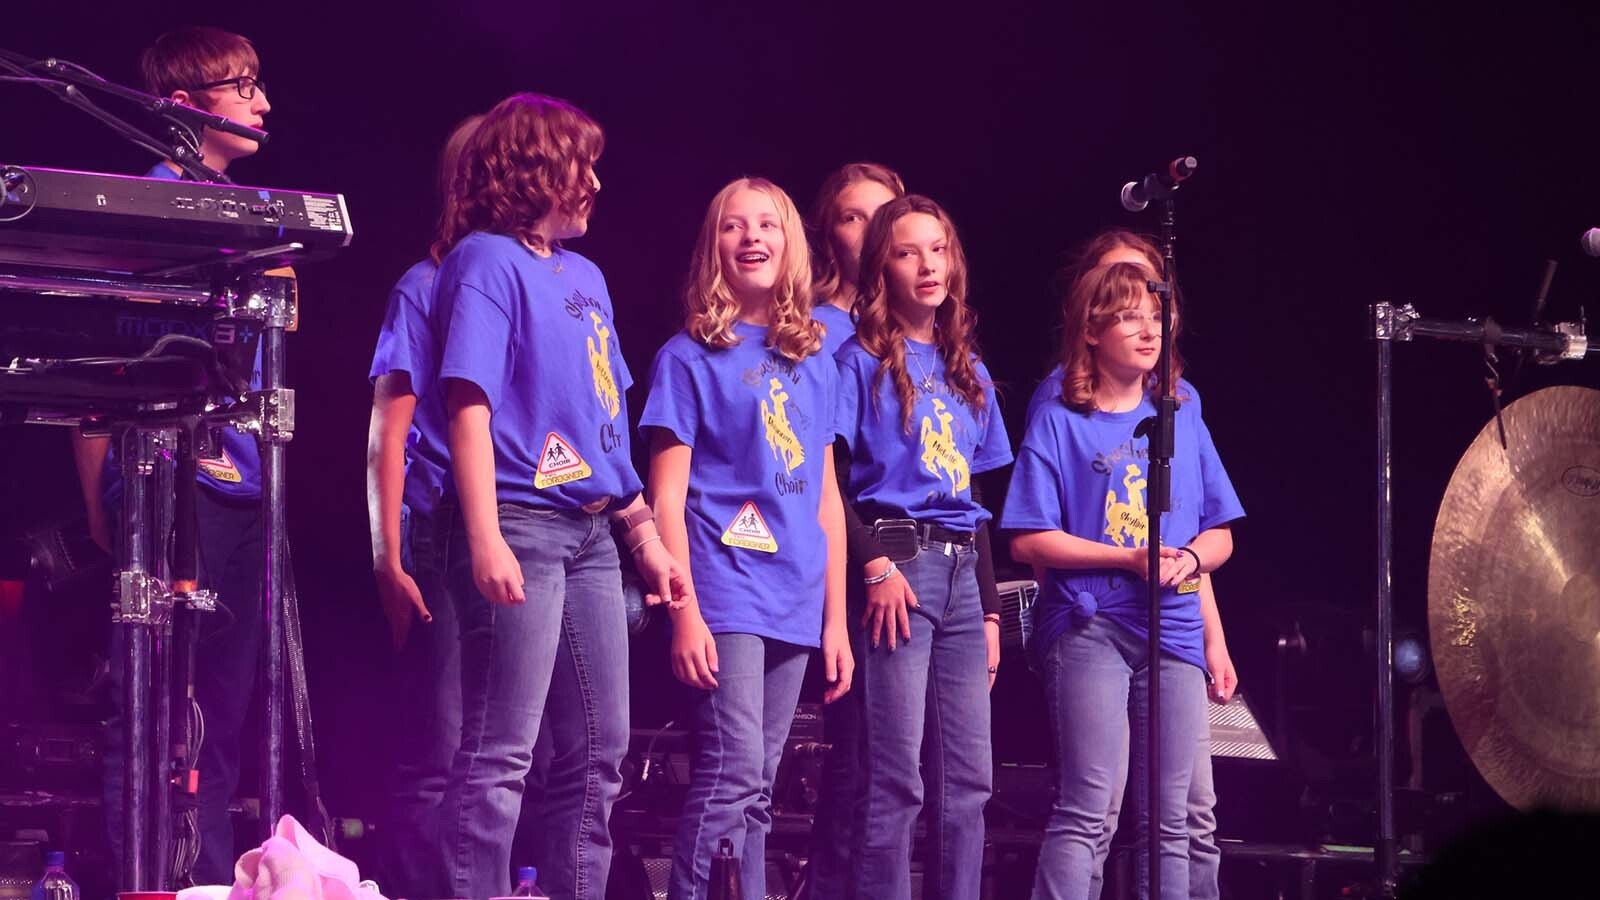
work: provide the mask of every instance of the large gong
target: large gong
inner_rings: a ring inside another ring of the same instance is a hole
[[[1453,725],[1480,774],[1507,802],[1523,810],[1538,806],[1600,811],[1600,391],[1578,387],[1551,387],[1526,396],[1504,408],[1505,448],[1493,420],[1477,436],[1452,475],[1435,523],[1429,573],[1429,622],[1434,666]]]

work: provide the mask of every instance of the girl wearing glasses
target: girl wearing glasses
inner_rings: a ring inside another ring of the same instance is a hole
[[[1215,791],[1211,761],[1209,720],[1203,719],[1196,738],[1197,744],[1187,804],[1189,891],[1193,900],[1214,900],[1220,896],[1219,876],[1220,852],[1216,842]],[[1113,228],[1100,232],[1081,247],[1064,271],[1063,284],[1070,288],[1082,274],[1098,265],[1124,262],[1147,266],[1153,274],[1160,271],[1164,263],[1160,251],[1148,238],[1125,229]],[[1237,675],[1231,660],[1210,576],[1203,574],[1199,591],[1209,701],[1226,705],[1237,688]],[[1103,884],[1103,871],[1121,811],[1128,772],[1128,753],[1120,756],[1103,832],[1097,842],[1089,897],[1099,898]],[[1039,408],[1060,401],[1063,370],[1059,362],[1035,390],[1027,409],[1028,422]],[[1136,888],[1143,894],[1147,871],[1143,848],[1146,832],[1135,828],[1131,845],[1136,861]],[[1198,397],[1185,381],[1185,395],[1199,408]],[[1044,581],[1043,569],[1035,568],[1035,580]],[[1130,748],[1138,755],[1146,752],[1145,745]],[[1136,768],[1143,769],[1142,755]]]
[[[865,790],[856,888],[861,897],[909,900],[911,834],[925,797],[929,808],[926,877],[930,897],[978,898],[984,833],[983,811],[992,789],[988,691],[998,664],[998,605],[990,619],[979,591],[994,597],[986,524],[990,516],[977,495],[974,477],[1007,464],[1013,459],[988,371],[977,356],[973,315],[966,303],[967,269],[956,229],[945,211],[927,197],[908,195],[881,206],[868,225],[861,253],[857,335],[839,350],[841,430],[850,452],[847,494],[860,521],[851,534],[852,552],[864,562],[866,645],[863,650]]]
[[[565,831],[568,854],[542,863],[540,882],[556,897],[604,898],[612,846],[607,824],[628,742],[627,636],[617,543],[621,543],[659,599],[683,598],[688,578],[663,548],[630,460],[625,391],[632,382],[618,345],[612,303],[598,267],[559,243],[585,234],[599,184],[593,169],[604,145],[601,129],[587,114],[562,100],[520,93],[503,101],[487,114],[465,146],[456,174],[456,207],[440,231],[432,329],[442,344],[438,377],[447,413],[453,516],[446,559],[449,593],[456,605],[460,638],[461,732],[440,813],[440,840],[454,897],[492,897],[508,893],[511,845],[534,742],[546,714],[552,743],[581,757],[581,777],[547,784],[544,831]]]
[[[1079,275],[1064,301],[1060,391],[1032,412],[1010,486],[1002,526],[1014,532],[1012,556],[1045,570],[1035,617],[1035,648],[1041,654],[1058,758],[1058,793],[1041,850],[1034,888],[1035,898],[1088,898],[1095,875],[1095,848],[1105,831],[1108,808],[1130,746],[1142,748],[1147,679],[1145,600],[1147,531],[1148,439],[1133,436],[1137,423],[1155,414],[1156,366],[1160,343],[1160,308],[1147,283],[1156,276],[1144,261],[1107,261]],[[1163,829],[1160,859],[1163,897],[1189,897],[1186,807],[1204,709],[1199,699],[1206,678],[1199,577],[1224,563],[1233,549],[1228,523],[1244,514],[1202,419],[1193,387],[1179,380],[1171,511],[1163,520],[1161,691],[1163,791],[1154,804]],[[1136,809],[1148,809],[1140,777],[1135,782]]]
[[[821,349],[821,326],[812,320],[808,250],[798,213],[785,192],[765,179],[746,178],[725,185],[708,207],[689,272],[686,327],[658,352],[641,424],[651,435],[650,488],[664,543],[695,581],[697,598],[673,608],[672,667],[677,678],[696,690],[690,727],[694,744],[693,772],[676,836],[669,896],[681,900],[707,896],[711,859],[727,839],[740,860],[742,897],[765,897],[765,838],[771,827],[772,786],[812,648],[821,645],[830,703],[849,690],[853,665],[844,623],[844,522],[832,459],[839,371]]]

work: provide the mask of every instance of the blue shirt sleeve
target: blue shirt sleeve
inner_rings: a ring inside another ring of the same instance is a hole
[[[1006,490],[1005,509],[1000,517],[1000,527],[1029,532],[1067,532],[1063,493],[1067,486],[1058,467],[1059,454],[1049,416],[1038,416],[1029,425],[1016,459],[1016,468],[1011,469],[1011,487]]]
[[[1196,415],[1199,456],[1204,494],[1200,510],[1199,529],[1203,531],[1243,517],[1245,513],[1241,503],[1217,452],[1208,428],[1202,420]]]
[[[670,344],[658,351],[652,370],[650,391],[640,418],[640,428],[656,427],[667,430],[686,446],[694,447],[702,420],[701,402],[689,364],[674,353]]]
[[[513,349],[511,318],[503,300],[457,278],[440,284],[440,293],[437,299],[447,323],[447,334],[440,370],[440,380],[455,378],[472,383],[482,390],[492,411],[500,407],[508,372],[511,368]]]
[[[974,474],[995,470],[1013,462],[1013,456],[1001,411],[998,406],[997,398],[987,369],[980,364],[979,373],[985,384],[985,404],[981,414],[984,420],[982,433],[979,438],[975,449],[972,470]]]

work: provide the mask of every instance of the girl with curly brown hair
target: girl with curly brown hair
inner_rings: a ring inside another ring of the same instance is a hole
[[[853,554],[864,560],[866,648],[863,653],[865,794],[856,888],[861,897],[909,900],[911,834],[925,797],[929,809],[926,875],[930,897],[977,898],[984,834],[983,811],[992,788],[988,692],[998,663],[998,603],[988,616],[981,594],[994,594],[986,525],[990,517],[974,491],[974,476],[1007,465],[1012,457],[990,376],[977,355],[973,315],[966,302],[967,272],[959,238],[948,214],[930,199],[911,194],[880,207],[866,231],[860,266],[857,335],[839,350],[841,431],[850,449],[848,495],[861,524],[851,532]]]
[[[853,665],[844,622],[844,523],[832,458],[838,385],[838,368],[821,350],[821,325],[811,319],[810,269],[805,238],[795,206],[781,189],[762,178],[743,178],[726,185],[709,204],[690,267],[685,328],[658,352],[641,425],[651,436],[650,492],[664,542],[694,579],[696,599],[673,610],[672,666],[676,677],[695,690],[690,728],[694,743],[692,777],[679,821],[669,896],[689,900],[707,895],[711,858],[723,840],[730,841],[741,865],[742,896],[765,897],[765,838],[771,827],[773,783],[812,649],[821,646],[830,702],[850,690]]]
[[[580,759],[582,776],[548,783],[543,830],[564,833],[567,854],[545,861],[538,881],[554,897],[604,898],[612,848],[608,825],[629,733],[626,623],[617,544],[621,543],[659,600],[687,600],[688,577],[662,545],[629,455],[626,393],[632,381],[620,351],[611,300],[598,267],[560,243],[584,235],[600,184],[593,169],[603,147],[603,133],[590,117],[564,100],[518,93],[492,108],[469,140],[455,175],[455,204],[433,249],[439,259],[431,330],[442,342],[438,375],[447,414],[451,482],[443,503],[455,507],[444,543],[450,595],[458,608],[462,710],[461,735],[441,810],[440,844],[454,897],[497,897],[509,892],[510,850],[533,746],[545,716],[556,756]]]

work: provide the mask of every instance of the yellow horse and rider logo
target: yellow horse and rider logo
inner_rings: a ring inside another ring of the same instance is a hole
[[[787,405],[790,399],[778,378],[771,378],[769,384],[770,406],[767,400],[761,400],[761,412],[765,430],[765,438],[775,458],[786,466],[786,472],[792,472],[806,461],[803,445],[797,436],[789,420]]]
[[[941,478],[949,477],[954,494],[967,490],[970,485],[970,471],[968,462],[958,448],[952,428],[953,415],[941,399],[933,398],[934,417],[924,416],[921,421],[920,441],[923,449],[920,460],[925,469],[930,473]],[[936,417],[938,428],[933,424]]]
[[[595,334],[586,339],[588,356],[592,372],[595,393],[602,407],[611,418],[615,419],[620,410],[620,394],[612,369],[608,349],[608,342],[611,332],[600,315],[591,310],[590,315],[593,323]]]

